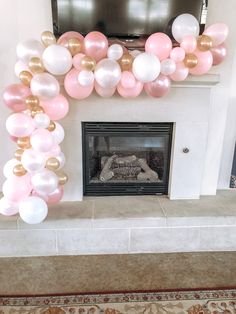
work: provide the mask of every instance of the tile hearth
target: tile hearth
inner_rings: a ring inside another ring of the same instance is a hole
[[[168,252],[226,251],[236,251],[236,190],[227,190],[225,191],[218,191],[217,196],[209,197],[203,197],[199,200],[170,201],[166,196],[150,196],[98,197],[86,197],[83,202],[63,202],[50,208],[48,217],[43,223],[36,225],[26,225],[18,216],[10,217],[0,216],[0,256],[29,256],[62,255],[105,254],[159,253]]]

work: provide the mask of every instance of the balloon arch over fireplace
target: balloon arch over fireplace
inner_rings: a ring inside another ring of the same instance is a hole
[[[207,73],[211,67],[220,64],[226,56],[226,50],[224,42],[228,34],[228,27],[222,23],[213,24],[204,31],[203,35],[199,36],[199,24],[195,17],[189,14],[182,14],[175,19],[172,26],[172,33],[176,43],[175,47],[167,35],[163,33],[154,33],[147,39],[144,52],[136,50],[130,51],[118,44],[109,45],[106,36],[99,32],[90,32],[85,38],[77,32],[68,32],[64,34],[57,40],[50,31],[42,32],[41,41],[29,40],[18,44],[17,49],[18,60],[15,66],[15,73],[21,82],[7,87],[3,94],[3,99],[6,105],[12,112],[6,122],[6,127],[12,141],[16,142],[17,146],[14,157],[6,163],[3,170],[6,179],[2,189],[4,195],[0,202],[0,213],[7,216],[19,213],[21,218],[27,223],[32,224],[40,223],[46,218],[48,211],[48,205],[58,203],[63,198],[63,186],[68,180],[67,176],[62,169],[65,163],[65,157],[59,145],[64,140],[64,131],[58,121],[66,116],[69,110],[69,104],[67,98],[60,93],[60,81],[64,87],[68,96],[79,100],[87,98],[95,89],[96,93],[102,97],[112,97],[116,90],[123,98],[133,98],[139,96],[143,90],[150,96],[159,98],[168,94],[172,81],[184,81],[189,74],[200,75]]]

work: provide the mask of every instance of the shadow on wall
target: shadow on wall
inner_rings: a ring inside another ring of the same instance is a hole
[[[236,188],[236,144],[235,142],[235,147],[234,154],[233,163],[231,175],[230,186],[230,188]]]

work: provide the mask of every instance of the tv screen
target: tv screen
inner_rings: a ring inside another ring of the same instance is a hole
[[[203,0],[52,0],[55,33],[58,35],[71,30],[80,32],[84,35],[94,30],[100,31],[109,37],[144,37],[156,32],[168,32],[171,23],[175,17],[183,13],[189,13],[193,15],[198,19],[200,24],[203,5]]]

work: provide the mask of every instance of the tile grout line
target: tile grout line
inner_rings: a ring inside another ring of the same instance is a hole
[[[165,223],[166,227],[168,227],[167,218],[167,214],[161,202],[160,197],[157,197],[158,203],[159,204],[163,214],[165,218]]]

